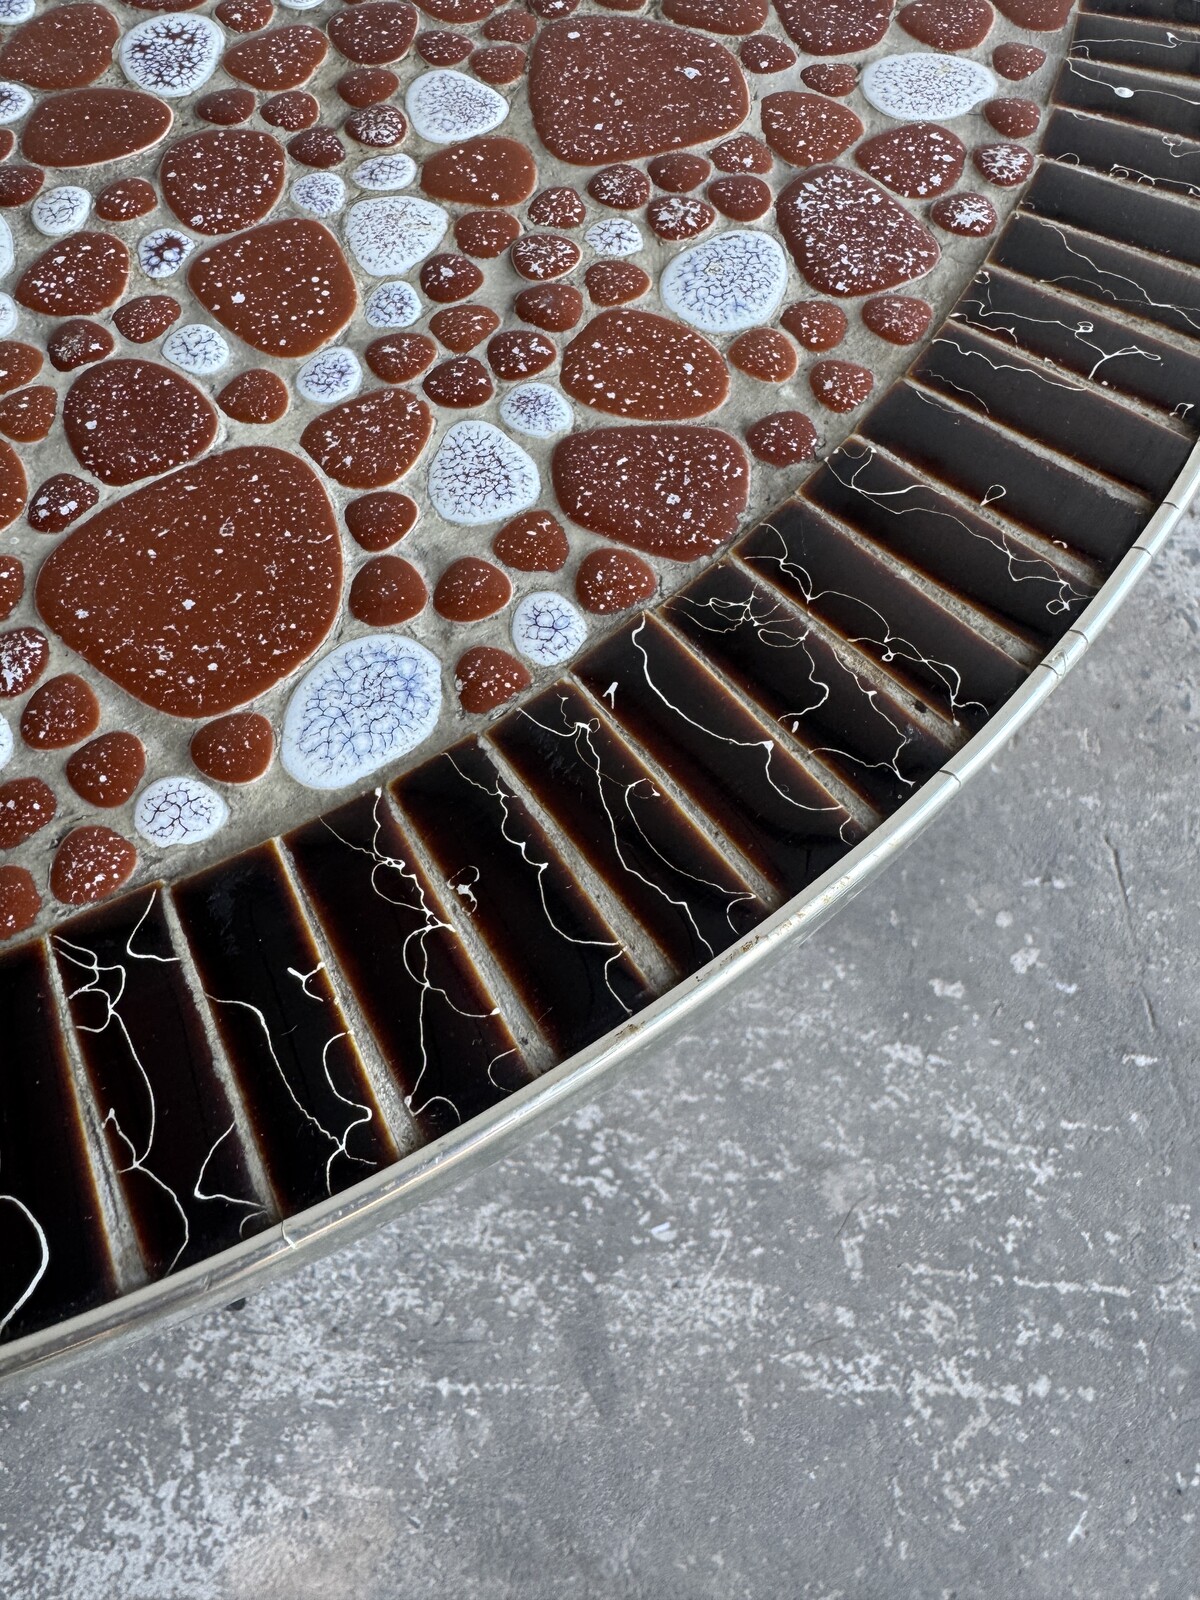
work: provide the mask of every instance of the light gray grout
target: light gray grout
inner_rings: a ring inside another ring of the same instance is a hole
[[[449,889],[443,873],[414,826],[388,787],[382,792],[393,819],[400,828],[417,864],[436,894],[439,904],[457,939],[463,954],[498,1007],[501,1017],[515,1041],[525,1064],[533,1075],[538,1076],[556,1063],[556,1052],[483,937],[463,911],[461,897]]]
[[[216,1026],[209,1002],[171,895],[166,885],[159,884],[157,891],[181,973],[192,997],[211,1052],[214,1072],[226,1093],[241,1145],[244,1150],[252,1186],[269,1220],[277,1220],[280,1214],[279,1202],[266,1170],[236,1075]]]
[[[100,1215],[100,1222],[110,1253],[118,1290],[122,1294],[146,1284],[149,1280],[130,1211],[125,1200],[116,1165],[103,1125],[104,1112],[97,1102],[89,1074],[76,1037],[65,985],[54,953],[51,934],[43,941],[47,969],[68,1065],[71,1088],[92,1173]]]
[[[386,1128],[401,1157],[425,1142],[404,1102],[399,1086],[388,1068],[381,1048],[376,1040],[348,977],[339,964],[290,854],[283,836],[272,840],[282,873],[322,964],[337,1003],[346,1021],[354,1047]]]
[[[680,976],[656,941],[608,885],[600,871],[591,867],[565,828],[556,821],[494,743],[487,739],[483,745],[490,760],[504,782],[542,830],[574,879],[574,887],[589,901],[648,984],[657,993]]]
[[[822,643],[841,658],[846,657],[848,669],[868,680],[873,687],[901,705],[905,715],[913,720],[926,734],[940,743],[953,746],[964,742],[964,731],[941,709],[918,698],[918,691],[891,674],[884,663],[877,660],[814,613],[801,606],[793,596],[770,584],[768,597],[791,611],[799,627],[811,630]],[[729,564],[760,588],[767,580],[735,549],[728,553]]]

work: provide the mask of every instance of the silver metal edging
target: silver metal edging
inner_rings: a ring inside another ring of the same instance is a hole
[[[644,1053],[723,994],[728,985],[799,938],[808,937],[883,870],[940,813],[966,781],[987,765],[1080,659],[1150,564],[1200,485],[1200,445],[1161,508],[1067,634],[994,717],[913,796],[833,868],[748,935],[617,1028],[468,1123],[369,1178],[232,1249],[88,1312],[0,1347],[0,1383],[24,1374],[36,1379],[51,1362],[56,1372],[95,1349],[112,1347],[234,1299],[299,1264],[312,1261],[505,1154],[523,1137],[566,1113],[578,1100],[632,1067]]]
[[[1186,509],[1200,485],[1200,442],[1192,450],[1188,459],[1173,485],[1164,498],[1164,505],[1173,507],[1179,510]],[[1137,542],[1143,542],[1145,534]]]
[[[200,1309],[221,1305],[302,1261],[313,1260],[448,1186],[453,1180],[498,1158],[529,1132],[563,1115],[598,1084],[625,1070],[675,1026],[694,1016],[747,970],[782,950],[795,937],[811,934],[861,889],[926,826],[961,787],[949,774],[937,773],[903,806],[802,895],[777,910],[752,933],[605,1036],[464,1125],[348,1189],[218,1255],[52,1327],[0,1347],[0,1383],[20,1372],[36,1377],[41,1366],[52,1361],[57,1369],[91,1351],[178,1321]]]

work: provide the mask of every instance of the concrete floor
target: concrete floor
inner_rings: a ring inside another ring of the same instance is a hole
[[[888,874],[827,930],[728,1001],[721,1025],[678,1039],[637,1075],[516,1155],[360,1244],[254,1298],[4,1399],[0,1466],[0,1594],[7,1600],[585,1600],[828,1597],[1185,1597],[1200,1594],[1200,1398],[1196,1386],[1200,1289],[1197,1128],[1200,1111],[1200,522],[1193,520],[1096,649],[1008,752]]]

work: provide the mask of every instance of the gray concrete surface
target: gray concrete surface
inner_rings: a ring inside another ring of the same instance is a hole
[[[1200,1264],[1196,1131],[1200,1092],[1200,524],[1193,520],[1088,660],[1003,758],[885,878],[824,933],[728,1001],[720,1026],[678,1039],[637,1076],[457,1191],[249,1301],[5,1398],[0,1453],[0,1594],[7,1600],[544,1600],[832,1597],[1184,1597],[1200,1593],[1200,1395],[1196,1383]]]

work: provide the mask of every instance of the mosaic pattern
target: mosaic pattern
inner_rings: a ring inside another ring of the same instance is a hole
[[[15,1239],[0,1271],[0,1333],[16,1338],[228,1248],[450,1131],[629,1018],[819,878],[944,766],[1071,628],[1187,465],[1200,397],[1191,93],[1200,43],[1167,0],[1086,4],[1069,42],[1064,1],[665,0],[660,9],[547,0],[505,10],[484,0],[376,0],[275,11],[266,0],[142,12],[79,1],[0,21],[0,188],[9,291],[0,301],[0,608],[0,932],[0,1012],[12,1025],[0,1105],[0,1197]]]

